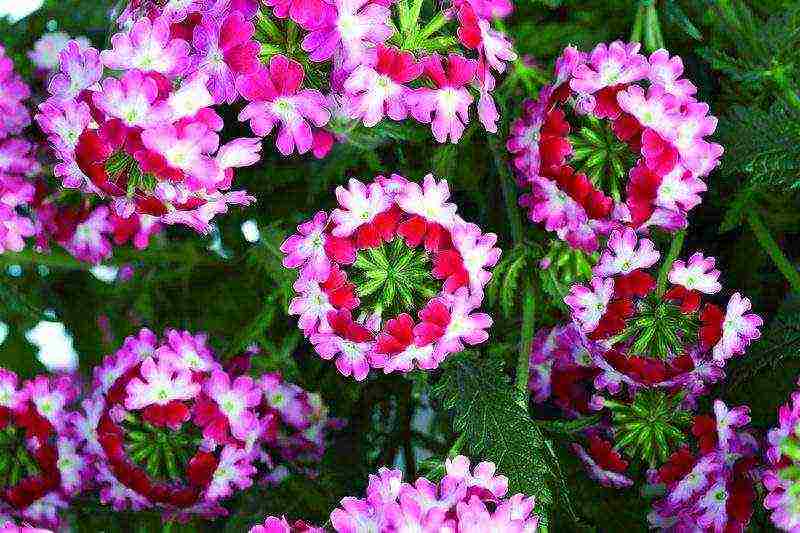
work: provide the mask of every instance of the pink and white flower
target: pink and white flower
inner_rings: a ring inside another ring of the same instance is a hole
[[[142,379],[135,378],[130,381],[126,390],[127,394],[125,404],[126,409],[140,409],[152,405],[166,405],[174,400],[187,400],[195,397],[200,392],[200,385],[192,380],[191,373],[187,370],[176,370],[168,360],[148,358],[142,363],[140,372]]]
[[[571,287],[569,295],[564,298],[564,302],[572,309],[572,315],[584,332],[590,332],[596,329],[614,293],[614,280],[597,277],[593,277],[589,287],[577,284]]]
[[[425,73],[436,85],[437,89],[421,88],[416,90],[408,99],[412,114],[420,122],[432,124],[432,131],[438,142],[443,143],[450,139],[450,143],[457,143],[469,121],[469,108],[473,101],[473,97],[465,87],[476,75],[477,62],[452,53],[448,56],[446,71],[439,54],[434,54],[424,60]]]
[[[691,255],[688,261],[676,260],[673,264],[668,276],[670,283],[684,287],[688,290],[693,291],[698,291],[707,294],[713,294],[721,291],[721,285],[718,281],[721,272],[715,268],[715,259],[712,257],[704,257],[700,251]]]
[[[602,252],[600,260],[593,270],[594,276],[607,277],[619,274],[628,274],[636,270],[649,268],[659,260],[660,256],[653,242],[646,238],[639,239],[634,230],[627,227],[624,231],[613,230],[609,237],[606,249]]]
[[[152,71],[171,77],[176,77],[184,73],[189,63],[189,44],[184,40],[170,38],[170,21],[165,17],[161,17],[154,20],[144,17],[136,21],[128,31],[115,34],[111,39],[112,49],[101,52],[101,58],[105,66],[112,69],[123,70],[137,69],[144,72]]]
[[[759,329],[763,324],[763,320],[757,315],[748,312],[751,308],[751,303],[749,299],[742,296],[738,293],[734,293],[729,300],[722,326],[722,336],[719,342],[713,348],[714,359],[721,363],[736,355],[742,354],[753,340],[760,338],[761,334]]]
[[[237,86],[243,97],[250,102],[239,114],[239,121],[249,121],[254,133],[262,137],[270,134],[274,128],[279,127],[276,143],[278,150],[284,155],[290,155],[295,149],[301,154],[308,152],[313,146],[313,133],[310,123],[317,127],[323,127],[331,117],[326,107],[326,100],[319,91],[308,89],[301,89],[304,73],[300,64],[283,56],[278,55],[271,58],[268,69],[261,67],[254,72],[238,79]]]

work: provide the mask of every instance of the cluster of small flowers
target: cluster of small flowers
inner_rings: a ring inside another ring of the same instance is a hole
[[[219,133],[224,123],[212,106],[225,100],[217,89],[220,77],[234,77],[231,64],[245,72],[257,65],[257,47],[245,39],[254,26],[246,20],[254,11],[240,12],[233,2],[213,2],[195,18],[182,18],[176,13],[137,18],[130,27],[112,36],[110,50],[99,51],[71,40],[59,54],[59,70],[49,79],[49,98],[40,105],[36,118],[58,159],[54,172],[66,188],[110,199],[114,215],[128,220],[133,214],[147,215],[147,224],[184,224],[202,233],[208,233],[213,216],[226,212],[230,205],[248,205],[255,199],[241,191],[231,191],[235,168],[252,165],[260,159],[260,139],[240,137],[220,146]],[[193,32],[207,38],[207,62],[200,57],[201,43],[189,44]],[[222,50],[220,39],[234,51]],[[215,32],[216,41],[202,29]],[[114,72],[104,77],[104,68]]]
[[[41,171],[39,146],[21,135],[31,123],[30,115],[24,103],[31,93],[29,86],[13,71],[13,64],[0,46],[0,253],[10,251],[19,252],[25,248],[27,238],[34,237],[37,250],[47,250],[52,240],[78,259],[96,264],[111,255],[113,245],[121,246],[130,240],[139,249],[146,247],[151,235],[159,231],[161,227],[152,216],[134,214],[126,218],[113,214],[106,205],[90,206],[86,201],[76,205],[68,205],[49,189],[48,184]],[[52,129],[69,128],[65,119],[51,123]],[[36,58],[42,61],[44,52],[37,49]]]
[[[69,376],[54,377],[40,376],[21,383],[13,372],[0,368],[0,516],[45,527],[58,527],[60,510],[68,506],[68,500],[86,487],[88,462],[79,449],[79,439],[69,422],[72,408],[80,390]]]
[[[463,533],[479,533],[489,531],[502,531],[532,533],[538,530],[538,517],[533,513],[534,498],[519,494],[507,498],[508,481],[505,476],[495,474],[496,467],[493,463],[483,462],[470,469],[470,460],[462,455],[445,461],[446,476],[437,484],[420,477],[412,484],[402,481],[402,471],[382,468],[374,475],[370,475],[366,498],[344,497],[340,507],[331,513],[330,520],[333,530],[339,533],[353,533],[360,531],[456,531]],[[323,533],[327,530],[301,522],[290,525],[285,518],[268,517],[264,523],[251,529],[249,533],[289,533],[298,532]]]
[[[778,412],[778,426],[768,431],[766,455],[768,466],[762,480],[768,492],[764,502],[765,507],[772,511],[771,518],[776,527],[784,531],[796,532],[800,530],[800,464],[800,393],[792,392],[790,402],[779,407]]]
[[[352,178],[347,188],[340,186],[335,191],[340,206],[330,214],[319,212],[283,243],[284,267],[300,269],[294,287],[298,295],[290,304],[289,312],[300,316],[299,325],[324,360],[336,358],[336,366],[342,374],[363,381],[371,368],[382,368],[385,373],[435,368],[450,354],[462,351],[465,344],[474,345],[487,341],[492,320],[487,314],[474,312],[483,302],[485,284],[492,278],[489,269],[498,262],[501,251],[495,247],[496,235],[482,232],[476,225],[464,222],[456,213],[457,207],[448,201],[450,194],[446,180],[436,181],[432,174],[425,177],[422,186],[397,175],[387,178],[380,176],[368,185]],[[404,305],[396,316],[386,316],[388,308],[394,309],[401,301]],[[377,293],[383,300],[371,305],[365,300],[374,299]],[[353,270],[365,270],[365,276],[353,275]],[[415,322],[410,313],[417,311],[419,321]]]
[[[697,438],[697,453],[685,447],[672,454],[668,462],[658,469],[648,472],[648,477],[655,490],[666,490],[664,497],[653,504],[653,509],[647,517],[651,527],[671,531],[741,532],[745,530],[753,512],[753,503],[756,497],[754,485],[760,479],[757,470],[759,444],[744,427],[750,422],[749,407],[743,406],[730,409],[720,399],[713,403],[714,417],[703,415],[695,417],[692,432]]]
[[[643,229],[651,226],[673,231],[687,226],[687,212],[701,202],[699,194],[707,189],[702,179],[717,165],[723,149],[720,145],[705,140],[716,128],[717,120],[708,114],[709,106],[695,99],[696,87],[684,77],[682,60],[662,49],[655,52],[648,58],[639,53],[640,44],[616,41],[610,44],[600,43],[588,54],[568,46],[556,62],[554,83],[543,88],[537,100],[524,102],[522,116],[512,124],[508,146],[520,184],[531,189],[519,202],[529,209],[529,217],[576,248],[591,252],[599,248],[599,238],[621,224]],[[589,167],[592,160],[607,161],[607,166],[590,179],[578,166],[583,159]],[[603,179],[610,181],[604,189],[599,181]],[[576,123],[579,119],[588,123],[585,128]],[[625,192],[624,201],[620,192],[623,184]],[[610,129],[600,121],[608,121]]]
[[[267,373],[260,378],[260,385],[264,396],[255,410],[262,422],[262,436],[258,444],[261,448],[256,452],[258,461],[262,467],[262,481],[272,484],[278,483],[290,472],[289,465],[293,471],[299,471],[311,476],[316,476],[316,465],[321,461],[325,451],[326,436],[329,430],[340,428],[343,424],[341,420],[329,418],[327,406],[323,403],[319,394],[309,392],[292,383],[286,382],[279,373]]]
[[[438,15],[429,27],[428,39],[452,21],[458,21],[451,40],[478,55],[476,60],[451,52],[446,59],[435,53],[418,56],[412,51],[400,50],[401,39],[417,39],[417,35],[400,35],[392,21],[394,0],[313,0],[309,1],[267,0],[260,14],[254,0],[170,2],[162,6],[147,0],[132,0],[117,21],[126,28],[114,50],[124,51],[127,59],[114,61],[114,68],[141,68],[140,53],[135,59],[130,52],[145,49],[158,51],[160,56],[173,51],[171,64],[177,68],[179,58],[185,75],[203,74],[215,103],[234,103],[241,95],[248,103],[238,117],[249,122],[253,132],[263,138],[277,129],[276,146],[283,155],[312,152],[322,158],[335,142],[333,119],[359,122],[371,128],[387,117],[398,122],[409,117],[430,125],[437,141],[457,143],[470,119],[470,107],[478,94],[478,118],[488,131],[497,132],[498,113],[491,94],[497,84],[493,73],[504,73],[507,62],[517,58],[507,37],[490,26],[494,18],[508,16],[514,7],[508,0],[460,0],[443,12],[436,6]],[[144,18],[165,28],[163,40],[155,41],[147,34],[141,38]],[[304,32],[290,48],[283,42],[292,31],[277,28],[287,18]],[[328,94],[304,86],[304,79],[313,73]],[[257,63],[263,45],[272,53],[267,67]],[[287,58],[288,48],[299,56]],[[226,9],[238,14],[233,18]]]
[[[35,194],[35,189],[28,179],[40,169],[33,155],[33,144],[20,135],[30,123],[30,116],[24,102],[30,95],[30,88],[15,72],[12,60],[5,55],[5,49],[0,45],[0,253],[10,250],[21,251],[24,247],[24,239],[37,233],[34,223],[25,211],[29,203],[33,201]]]
[[[431,127],[437,142],[458,142],[468,121],[474,93],[478,95],[478,118],[488,132],[497,132],[498,113],[491,94],[497,84],[493,73],[504,73],[507,62],[517,59],[507,36],[492,28],[493,18],[507,16],[514,8],[509,0],[459,0],[444,11],[435,5],[436,18],[426,27],[428,39],[452,20],[458,23],[450,37],[455,45],[461,44],[463,52],[474,51],[478,59],[470,59],[461,53],[451,53],[445,58],[425,50],[419,28],[404,27],[413,9],[394,0],[324,1],[265,0],[274,20],[289,19],[305,31],[299,46],[305,55],[301,58],[311,71],[319,70],[330,93],[325,98],[318,90],[300,90],[304,74],[301,64],[280,54],[272,57],[269,67],[245,77],[240,87],[241,94],[250,102],[239,118],[250,121],[254,131],[261,135],[268,134],[277,123],[283,124],[277,140],[279,151],[289,154],[295,147],[302,153],[313,146],[315,151],[327,150],[335,139],[325,130],[316,130],[312,138],[310,124],[320,129],[332,119],[356,120],[367,127],[373,127],[385,118],[400,122],[410,117]],[[400,46],[404,42],[408,45],[416,39],[418,46]],[[301,129],[291,124],[298,121],[305,126]]]
[[[196,516],[211,518],[228,513],[220,503],[240,490],[251,486],[258,475],[275,477],[276,465],[269,453],[271,445],[281,453],[281,459],[302,458],[309,462],[318,458],[323,445],[324,430],[328,423],[325,410],[318,400],[273,375],[266,375],[259,382],[234,370],[228,372],[215,360],[205,335],[167,329],[162,340],[144,328],[137,335],[126,338],[122,347],[95,369],[92,395],[82,402],[83,411],[71,421],[81,437],[81,447],[90,458],[101,502],[113,506],[114,510],[160,508],[168,518],[181,520]]]
[[[575,284],[564,301],[572,310],[572,323],[539,331],[532,343],[529,386],[535,403],[553,402],[569,419],[596,413],[611,414],[605,408],[615,405],[634,405],[642,391],[663,391],[684,408],[694,408],[697,398],[708,391],[708,385],[723,379],[725,362],[733,356],[743,354],[750,342],[759,337],[760,317],[749,313],[750,301],[736,293],[731,297],[725,313],[713,303],[702,303],[701,295],[713,295],[721,290],[714,259],[695,252],[687,261],[675,260],[666,276],[671,286],[660,291],[648,269],[658,263],[660,255],[650,240],[639,237],[633,229],[613,230],[596,266],[590,286]],[[605,418],[585,431],[588,447],[574,443],[573,448],[592,478],[606,487],[629,488],[635,482],[626,475],[629,463],[604,437],[612,420]],[[616,401],[607,400],[606,394],[619,397]]]
[[[612,231],[589,285],[574,284],[565,300],[578,330],[590,348],[592,362],[599,371],[594,377],[595,389],[617,395],[625,386],[631,394],[643,387],[685,390],[688,403],[706,391],[706,384],[716,382],[724,376],[723,368],[728,359],[743,354],[751,342],[760,337],[761,318],[750,312],[750,300],[737,293],[732,294],[724,313],[715,304],[702,302],[702,295],[713,295],[721,290],[714,259],[695,252],[687,261],[675,260],[668,273],[669,287],[664,292],[657,290],[655,277],[646,271],[659,261],[660,255],[651,240],[639,237],[632,228]]]

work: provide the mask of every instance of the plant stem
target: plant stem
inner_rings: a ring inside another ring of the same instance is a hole
[[[525,291],[522,304],[523,310],[521,341],[518,357],[516,373],[516,386],[520,399],[520,404],[527,410],[529,394],[529,370],[531,346],[534,334],[536,302],[534,285],[529,284]]]
[[[463,446],[465,440],[465,434],[460,434],[448,452],[447,455],[448,458],[453,457],[459,454]]]
[[[748,214],[747,220],[756,237],[760,245],[770,257],[778,269],[783,275],[790,285],[792,292],[800,295],[800,273],[782,251],[759,214],[752,208]]]
[[[681,229],[674,237],[667,255],[658,274],[657,285],[657,296],[663,296],[666,291],[667,282],[668,280],[668,274],[675,260],[681,251],[685,237],[686,231]]]
[[[513,243],[517,244],[521,243],[523,234],[522,223],[520,216],[520,209],[517,203],[517,196],[515,190],[515,182],[508,169],[507,164],[501,155],[499,149],[499,143],[495,135],[489,138],[489,145],[493,153],[501,185],[503,197],[509,221],[510,229]]]

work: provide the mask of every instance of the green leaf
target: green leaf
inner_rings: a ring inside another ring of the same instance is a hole
[[[464,437],[474,458],[480,458],[494,462],[500,472],[509,477],[509,493],[519,492],[536,496],[537,505],[546,510],[555,506],[556,491],[569,511],[569,500],[565,492],[556,457],[541,430],[530,417],[526,409],[519,402],[520,395],[503,372],[501,360],[482,358],[474,354],[466,354],[452,359],[446,364],[444,373],[433,389],[433,393],[452,414],[454,431]]]

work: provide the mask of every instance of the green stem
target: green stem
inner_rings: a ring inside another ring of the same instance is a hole
[[[533,341],[535,322],[536,299],[533,285],[529,284],[523,296],[523,311],[521,341],[518,357],[516,373],[516,386],[520,399],[520,404],[527,410],[529,394],[529,370],[531,346]]]
[[[664,43],[659,20],[656,4],[654,0],[647,2],[644,23],[644,40],[645,50],[649,52],[653,52],[664,47]]]
[[[754,209],[750,209],[748,216],[748,221],[750,226],[754,233],[759,244],[770,257],[778,269],[783,275],[790,285],[792,292],[800,295],[800,274],[791,262],[782,251],[759,214]]]
[[[173,528],[174,522],[170,521],[166,521],[168,522],[163,522],[162,527],[162,533],[171,533]]]
[[[659,272],[657,283],[657,295],[661,296],[665,295],[668,278],[668,274],[674,262],[680,253],[684,242],[686,231],[681,229],[674,237],[667,255]]]
[[[457,456],[460,452],[466,439],[464,434],[460,434],[448,452],[447,457],[449,458]]]
[[[500,152],[499,142],[496,136],[489,137],[489,145],[493,153],[501,185],[503,197],[509,221],[510,229],[513,243],[518,244],[522,242],[523,232],[522,221],[520,215],[520,209],[517,203],[517,197],[515,189],[516,185],[513,177],[509,171],[506,162]]]
[[[209,254],[200,255],[195,248],[181,247],[173,250],[154,248],[143,250],[136,250],[124,248],[114,250],[114,256],[101,264],[108,265],[121,265],[136,261],[155,263],[165,263],[170,262],[195,265],[217,265],[225,263],[225,260]],[[56,248],[45,254],[39,253],[29,248],[19,252],[7,252],[0,254],[0,265],[41,265],[53,268],[72,270],[90,270],[94,265],[76,259],[61,249]]]
[[[642,34],[643,23],[645,11],[645,5],[640,0],[635,17],[633,26],[629,40],[631,42],[641,42]]]

